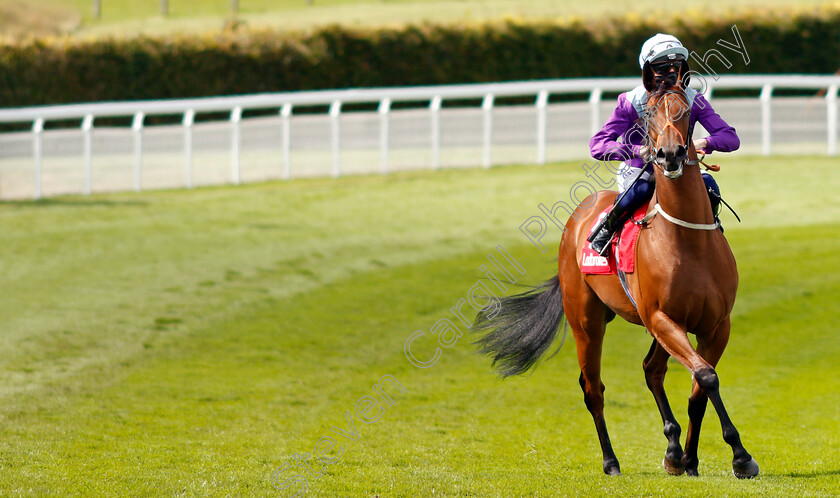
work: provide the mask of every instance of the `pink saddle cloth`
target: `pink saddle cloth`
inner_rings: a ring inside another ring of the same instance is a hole
[[[608,256],[600,256],[586,243],[582,251],[580,263],[581,272],[587,274],[593,274],[612,275],[617,274],[617,268],[626,273],[633,273],[635,269],[635,250],[638,237],[642,227],[633,222],[641,220],[645,215],[648,207],[646,203],[637,209],[633,215],[614,236]],[[609,206],[596,218],[589,232],[593,229],[613,206]]]

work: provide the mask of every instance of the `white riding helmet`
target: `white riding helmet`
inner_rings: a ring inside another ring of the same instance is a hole
[[[645,64],[661,58],[674,59],[678,56],[682,56],[683,60],[687,60],[689,56],[689,52],[676,37],[667,34],[659,33],[645,41],[642,47],[639,58],[640,68],[644,69]]]

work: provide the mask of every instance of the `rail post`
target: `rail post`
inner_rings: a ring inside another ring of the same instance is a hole
[[[492,161],[492,132],[493,124],[492,113],[494,105],[494,95],[489,93],[484,96],[482,103],[483,117],[483,160],[482,164],[484,168],[490,168]]]
[[[600,105],[602,97],[602,88],[596,88],[591,91],[588,101],[590,106],[590,135],[594,135],[601,129],[600,110]]]
[[[381,162],[380,167],[381,173],[386,174],[389,172],[389,152],[390,132],[389,121],[391,105],[391,98],[385,98],[379,103],[378,112],[380,119],[380,157]]]
[[[329,110],[329,114],[331,121],[331,137],[333,161],[333,176],[338,178],[341,174],[340,150],[341,146],[340,139],[340,118],[342,103],[340,100],[334,100],[331,104]]]
[[[838,155],[838,112],[837,107],[838,95],[838,84],[833,84],[828,87],[826,95],[827,115],[827,139],[828,155],[833,157]]]
[[[87,114],[84,118],[81,126],[83,134],[83,153],[85,168],[85,172],[84,195],[90,195],[92,191],[92,133],[94,120],[94,116],[91,114]]]
[[[43,149],[43,142],[44,120],[43,118],[37,118],[34,123],[32,128],[33,138],[33,153],[35,172],[35,191],[34,198],[38,199],[42,198],[42,185]]]
[[[442,105],[442,98],[439,96],[434,96],[430,102],[431,130],[432,168],[435,170],[440,169],[441,165],[440,151],[441,145],[440,120],[440,113]]]
[[[188,109],[184,114],[182,120],[182,125],[184,129],[184,146],[185,168],[185,184],[188,189],[193,188],[193,141],[194,129],[195,111],[192,109]]]
[[[237,185],[240,184],[241,162],[241,130],[242,106],[237,106],[232,110],[230,119],[232,126],[232,175],[233,183]]]
[[[763,155],[768,156],[771,154],[771,146],[772,132],[771,128],[772,124],[772,107],[771,109],[773,87],[769,84],[765,84],[762,88],[759,99],[761,104],[762,152]]]
[[[291,143],[290,124],[293,107],[291,103],[284,103],[280,111],[282,122],[282,136],[283,158],[283,180],[289,180],[291,176],[290,147]]]
[[[132,130],[134,145],[134,190],[137,192],[141,191],[142,187],[142,152],[143,130],[145,114],[143,112],[139,112],[134,115],[132,123]]]
[[[542,165],[546,164],[546,141],[548,90],[541,90],[538,94],[536,101],[537,119],[537,164]]]

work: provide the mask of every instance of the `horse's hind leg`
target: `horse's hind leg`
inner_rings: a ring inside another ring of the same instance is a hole
[[[658,407],[664,425],[664,434],[668,440],[668,445],[663,462],[663,466],[668,473],[674,475],[681,475],[685,471],[682,462],[683,452],[680,442],[681,429],[673,414],[664,389],[664,378],[667,371],[667,362],[671,355],[654,339],[649,352],[646,357],[643,364],[647,386],[653,395]]]
[[[581,370],[579,382],[584,394],[584,401],[593,418],[598,435],[603,456],[603,471],[609,475],[620,475],[620,465],[611,445],[604,417],[604,394],[605,387],[601,380],[601,355],[606,323],[614,317],[613,313],[601,303],[590,289],[577,289],[577,296],[585,296],[576,300],[573,306],[566,307],[569,324],[574,334],[578,359]]]

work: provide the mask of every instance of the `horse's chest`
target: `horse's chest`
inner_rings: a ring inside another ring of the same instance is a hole
[[[734,304],[735,288],[727,283],[723,282],[712,273],[685,268],[674,268],[669,272],[665,272],[647,281],[647,285],[643,281],[641,295],[644,302],[639,305],[650,311],[662,311],[676,322],[684,325],[689,331],[696,332],[712,328],[730,313]]]

